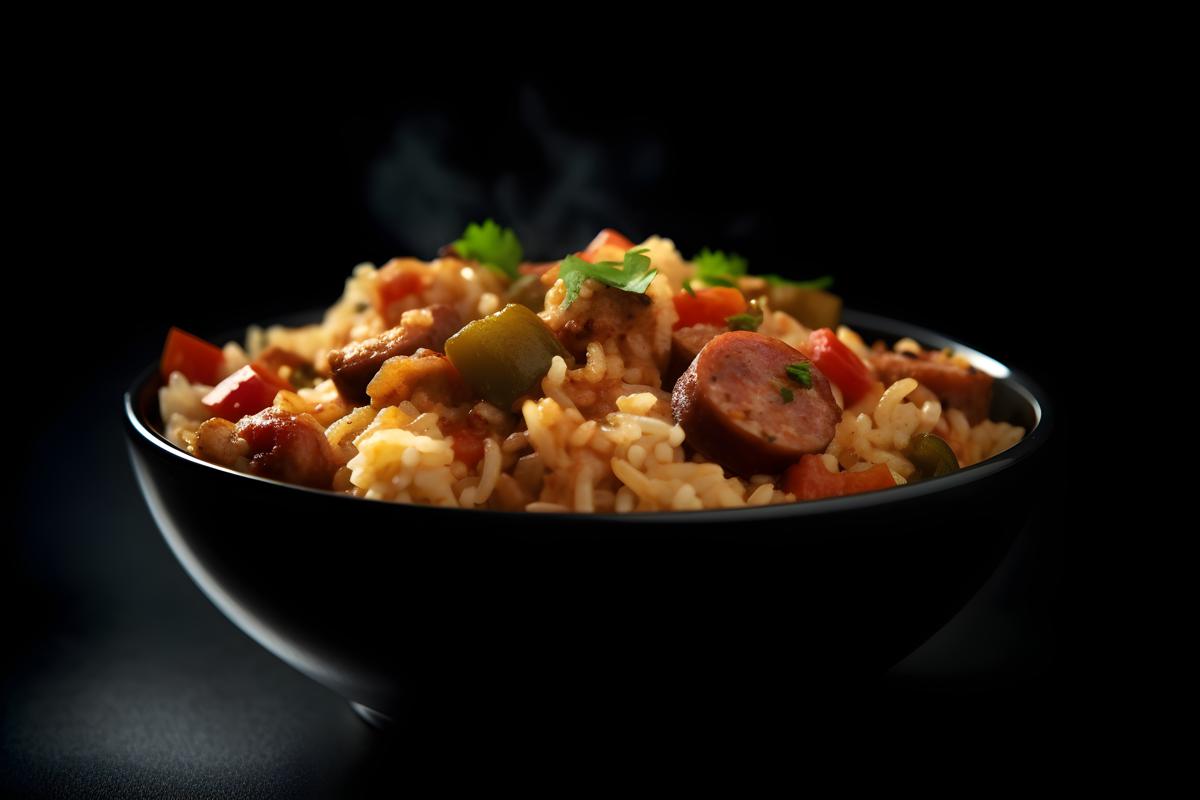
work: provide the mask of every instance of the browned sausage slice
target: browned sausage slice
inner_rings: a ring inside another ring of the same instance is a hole
[[[688,443],[706,457],[721,464],[728,471],[744,476],[781,472],[806,454],[822,452],[831,440],[842,414],[834,399],[827,379],[807,357],[782,341],[753,332],[737,331],[719,335],[706,344],[675,385],[671,401],[676,420],[684,429]],[[786,374],[788,364],[809,363],[812,386],[806,389]]]
[[[342,397],[358,406],[368,403],[367,386],[385,361],[396,356],[411,355],[421,348],[442,351],[446,340],[462,327],[461,319],[454,308],[444,305],[433,305],[404,313],[400,324],[375,338],[353,343],[329,352],[328,359],[333,381]]]
[[[870,363],[885,385],[910,376],[920,384],[935,393],[944,405],[961,410],[972,425],[987,419],[991,402],[993,380],[991,376],[972,367],[965,368],[954,363],[934,360],[929,352],[918,356],[909,356],[897,353],[883,351],[870,354]]]
[[[672,385],[690,365],[700,351],[709,341],[727,330],[726,326],[718,326],[707,324],[698,324],[673,331],[671,354],[668,368],[663,377],[663,386]]]

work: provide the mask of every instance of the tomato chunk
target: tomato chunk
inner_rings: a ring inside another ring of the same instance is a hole
[[[786,488],[800,500],[810,500],[854,494],[896,486],[895,481],[887,465],[878,464],[866,470],[855,472],[842,471],[837,473],[828,472],[820,455],[804,455],[801,460],[786,471],[784,479]]]
[[[848,347],[838,340],[836,335],[830,328],[822,328],[812,333],[808,339],[809,356],[821,372],[841,389],[846,407],[855,403],[874,386],[876,382],[867,367]]]
[[[244,416],[256,413],[272,405],[277,394],[282,387],[277,382],[283,380],[276,377],[273,381],[253,365],[246,365],[223,380],[202,399],[202,403],[215,415],[231,421],[238,421]]]
[[[597,235],[580,255],[583,260],[594,264],[603,248],[613,247],[625,251],[633,249],[634,243],[614,229],[606,228]]]
[[[702,324],[725,326],[727,318],[745,312],[747,308],[747,301],[738,289],[727,287],[713,287],[695,290],[694,296],[685,291],[680,293],[673,298],[675,307],[679,317],[673,329]]]
[[[223,354],[221,349],[179,328],[172,327],[169,332],[164,347],[160,363],[160,371],[165,381],[173,371],[181,371],[191,382],[211,385],[215,383],[224,360]]]

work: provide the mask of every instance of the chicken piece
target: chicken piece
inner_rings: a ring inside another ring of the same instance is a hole
[[[468,400],[470,394],[456,369],[446,356],[441,353],[422,348],[411,355],[396,356],[385,361],[368,385],[366,391],[372,406],[377,409],[395,405],[410,399],[420,408],[428,408],[438,404],[453,405]]]
[[[315,488],[330,489],[335,471],[341,466],[341,461],[327,440],[324,429],[309,413],[291,414],[272,407],[243,418],[236,425],[236,434],[246,441],[250,454],[248,469],[251,474]]]
[[[333,380],[340,394],[351,403],[360,406],[369,402],[367,387],[385,361],[398,356],[411,355],[421,348],[443,351],[446,340],[462,327],[461,317],[453,308],[443,305],[432,305],[425,308],[404,312],[399,325],[374,338],[351,343],[342,348],[330,351],[328,355],[328,363]]]

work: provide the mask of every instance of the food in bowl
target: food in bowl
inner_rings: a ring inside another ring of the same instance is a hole
[[[173,328],[164,347],[159,403],[167,439],[199,459],[260,477],[384,501],[512,511],[627,512],[701,510],[805,501],[883,489],[937,477],[992,457],[1022,439],[1024,428],[989,418],[993,378],[954,352],[928,350],[912,339],[871,345],[839,321],[842,301],[827,291],[829,279],[801,282],[750,273],[744,259],[709,249],[686,261],[670,240],[654,236],[637,245],[613,230],[604,230],[583,250],[552,263],[527,263],[514,233],[490,222],[474,225],[430,262],[409,258],[356,266],[341,297],[316,325],[249,329],[245,343],[219,347]]]

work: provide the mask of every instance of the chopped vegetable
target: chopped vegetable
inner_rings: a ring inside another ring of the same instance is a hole
[[[173,371],[181,371],[191,382],[209,385],[215,384],[225,357],[221,349],[179,328],[171,327],[167,337],[160,362],[160,372],[165,381]]]
[[[775,283],[769,280],[775,276],[765,276],[771,284],[768,288],[767,294],[770,307],[775,310],[786,312],[808,328],[834,328],[840,321],[842,302],[839,296],[802,284],[789,282]]]
[[[780,386],[779,389],[782,400],[785,403],[790,403],[794,401],[794,392],[788,386]]]
[[[785,371],[790,379],[807,388],[812,388],[811,364],[807,362],[799,362],[786,366]]]
[[[564,282],[566,294],[560,308],[566,308],[574,302],[584,281],[589,278],[611,287],[638,294],[644,293],[658,273],[655,269],[650,269],[650,258],[644,255],[645,249],[626,251],[623,265],[608,261],[591,263],[577,256],[569,255],[560,263],[559,276]]]
[[[846,405],[850,406],[857,402],[876,382],[866,366],[848,347],[838,340],[835,333],[826,327],[812,333],[809,338],[810,358],[820,371],[841,390]]]
[[[544,307],[544,300],[547,289],[542,283],[539,274],[528,273],[523,275],[510,285],[505,295],[506,303],[517,303],[527,307],[534,311],[541,311]]]
[[[723,287],[709,287],[695,290],[694,294],[680,293],[673,298],[674,304],[679,318],[673,327],[677,329],[702,324],[726,326],[729,318],[747,312],[747,301],[738,289]]]
[[[634,243],[616,230],[609,228],[604,228],[577,257],[589,263],[594,263],[603,249],[608,248],[614,248],[625,252],[633,249]]]
[[[761,323],[761,318],[748,313],[743,313],[726,318],[727,325],[731,331],[757,331]]]
[[[456,459],[472,470],[484,456],[486,435],[467,425],[459,425],[445,431],[445,435],[451,439],[451,445]]]
[[[214,415],[235,422],[247,415],[254,414],[272,405],[278,392],[282,389],[291,389],[279,376],[273,376],[267,371],[250,364],[243,367],[226,378],[211,390],[201,401]]]
[[[501,227],[491,219],[486,219],[482,225],[471,223],[467,228],[460,239],[453,243],[454,250],[463,259],[476,261],[511,279],[516,279],[523,254],[523,249],[515,233],[510,229]]]
[[[726,318],[726,323],[731,331],[757,331],[763,321],[763,315],[761,309],[755,305],[751,304],[748,311],[744,313],[730,316]]]
[[[474,393],[502,409],[509,409],[515,400],[532,389],[548,370],[554,355],[567,357],[567,353],[553,333],[535,313],[525,306],[510,304],[499,312],[469,323],[445,342],[445,353]]]
[[[862,471],[842,471],[834,473],[827,469],[820,455],[811,454],[803,456],[799,462],[788,469],[784,477],[784,483],[788,491],[794,494],[798,500],[810,500],[861,493],[895,486],[895,480],[886,464],[878,464]]]
[[[960,466],[954,452],[944,440],[931,433],[920,433],[913,436],[904,454],[918,470],[912,479],[919,480],[946,475],[958,470]]]
[[[748,263],[746,259],[734,253],[727,254],[720,250],[712,251],[704,247],[692,260],[696,268],[696,277],[711,286],[735,287],[737,278],[747,274]]]

